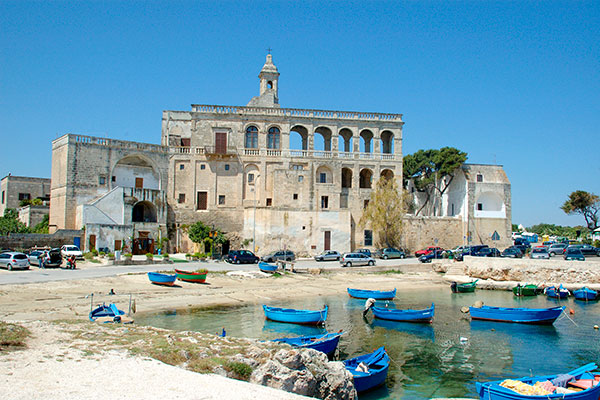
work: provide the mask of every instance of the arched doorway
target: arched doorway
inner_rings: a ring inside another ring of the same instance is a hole
[[[135,204],[132,210],[132,222],[140,222],[157,223],[157,214],[156,209],[152,203],[147,201],[142,201]]]
[[[360,174],[359,179],[360,183],[359,187],[362,188],[372,188],[372,178],[373,172],[369,169],[365,168],[360,171]]]

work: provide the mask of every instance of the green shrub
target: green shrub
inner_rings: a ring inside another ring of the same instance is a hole
[[[125,257],[127,257],[131,258],[132,256],[132,254],[130,253],[126,253],[122,255]]]
[[[593,246],[597,248],[600,248],[600,240],[596,240],[593,242]]]
[[[236,379],[245,380],[247,381],[252,373],[253,370],[251,366],[247,364],[242,362],[238,362],[228,361],[223,366],[226,370],[232,373]]]
[[[101,251],[102,252],[97,253],[101,256],[105,256],[106,254],[106,253]]]
[[[92,249],[90,252],[94,255],[92,256],[98,256],[98,251],[96,249]]]
[[[107,256],[109,258],[115,258],[115,254],[113,253],[108,253]]]
[[[154,255],[151,253],[146,253],[146,258],[149,259],[153,259]]]
[[[192,254],[190,253],[186,253],[185,256],[187,258],[192,257]]]
[[[90,260],[94,258],[94,256],[93,252],[85,252],[87,253],[83,253],[85,254],[83,255],[86,260]]]
[[[167,253],[165,253],[161,256],[163,256],[163,258],[169,258],[169,254]]]

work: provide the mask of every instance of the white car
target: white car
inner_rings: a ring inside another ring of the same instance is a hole
[[[61,248],[61,255],[65,258],[70,257],[68,256],[74,255],[77,259],[81,259],[83,258],[83,254],[80,249],[76,246],[72,245],[63,245]]]

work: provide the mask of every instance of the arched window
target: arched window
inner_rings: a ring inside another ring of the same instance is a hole
[[[250,126],[246,129],[245,138],[245,148],[258,148],[258,129],[254,126]]]
[[[359,187],[362,188],[371,188],[372,186],[372,175],[373,175],[371,170],[364,168],[366,169],[364,169],[360,171],[359,180]]]
[[[280,130],[276,127],[272,127],[268,129],[267,140],[267,148],[272,149],[279,149],[280,147]]]
[[[135,204],[132,210],[132,222],[157,222],[156,210],[153,204],[147,201],[142,201]]]

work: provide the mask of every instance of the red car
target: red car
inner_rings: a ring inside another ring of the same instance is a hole
[[[438,251],[436,250],[443,251],[444,251],[444,249],[440,247],[434,246],[430,246],[425,249],[416,251],[415,253],[415,257],[417,257],[417,258],[421,256],[426,255],[432,252],[433,251]]]

